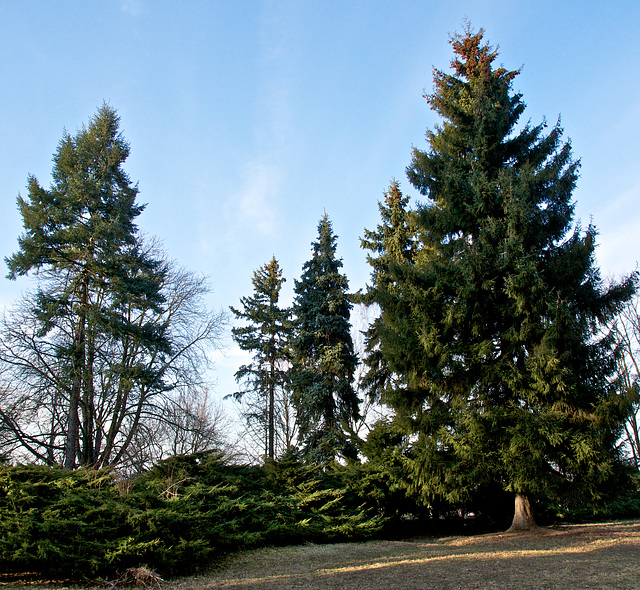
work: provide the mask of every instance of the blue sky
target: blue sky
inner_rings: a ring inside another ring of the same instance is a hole
[[[432,66],[446,70],[452,57],[448,35],[462,30],[464,19],[486,30],[486,38],[501,49],[499,60],[507,69],[523,68],[513,84],[528,105],[525,118],[537,124],[544,116],[553,125],[559,116],[582,167],[576,195],[576,216],[585,226],[592,219],[600,231],[598,255],[603,277],[633,271],[639,258],[640,206],[640,3],[636,0],[596,0],[393,1],[175,1],[149,0],[4,2],[0,1],[0,71],[4,87],[0,99],[0,253],[3,259],[15,251],[22,224],[14,202],[31,172],[47,187],[50,181],[51,158],[65,128],[73,133],[105,100],[118,110],[132,152],[126,167],[148,209],[139,218],[141,230],[162,239],[169,255],[182,265],[209,275],[214,290],[209,305],[224,309],[251,293],[251,273],[275,254],[287,278],[285,302],[310,252],[320,218],[326,210],[338,236],[338,250],[353,291],[364,287],[370,273],[358,241],[365,227],[373,229],[378,222],[377,202],[393,177],[399,180],[404,191],[415,196],[404,176],[412,146],[425,147],[424,132],[438,122],[421,95],[432,90]],[[232,348],[217,361],[218,395],[234,388],[232,376],[241,356]],[[0,304],[9,305],[30,282],[0,279]]]

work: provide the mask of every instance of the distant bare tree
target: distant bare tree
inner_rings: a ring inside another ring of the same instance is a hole
[[[176,400],[171,400],[160,416],[159,424],[160,430],[158,434],[166,454],[173,455],[197,453],[211,450],[228,451],[229,420],[220,402],[214,402],[211,398],[207,388],[194,391],[182,392]]]
[[[248,461],[252,463],[259,463],[263,461],[265,456],[265,449],[269,448],[268,430],[265,426],[269,420],[268,407],[265,403],[264,397],[249,390],[243,396],[226,396],[233,397],[238,406],[238,411],[242,418],[238,431],[238,438],[235,445]],[[295,409],[292,404],[289,393],[286,389],[280,388],[274,391],[274,457],[279,457],[295,445],[297,438],[297,426]]]
[[[354,376],[355,385],[358,389],[360,400],[360,414],[358,418],[350,421],[351,430],[357,437],[365,439],[372,426],[381,419],[390,417],[391,409],[381,403],[379,398],[368,394],[362,384],[367,372],[367,367],[365,363],[366,349],[366,332],[374,320],[379,311],[378,306],[359,304],[354,307],[351,315],[352,327],[352,339],[358,362]]]
[[[170,456],[191,454],[214,450],[230,457],[234,454],[230,441],[231,426],[229,417],[225,413],[220,402],[212,400],[206,387],[185,391],[180,391],[176,399],[164,398],[164,407],[158,409],[157,416],[148,416],[139,424],[135,435],[117,469],[120,474],[131,475],[148,469],[159,460]]]
[[[636,293],[633,299],[627,303],[613,326],[616,339],[623,353],[618,362],[618,376],[622,393],[627,397],[630,404],[631,410],[624,425],[625,433],[625,444],[632,456],[636,467],[640,470],[640,430],[639,425],[640,403],[640,296]]]

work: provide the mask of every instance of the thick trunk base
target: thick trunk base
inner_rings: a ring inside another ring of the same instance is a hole
[[[525,494],[516,493],[515,500],[515,508],[513,521],[511,526],[507,532],[518,532],[531,530],[537,528],[531,507],[529,497]]]

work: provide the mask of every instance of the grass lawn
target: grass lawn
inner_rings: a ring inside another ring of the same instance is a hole
[[[640,520],[614,523],[558,526],[526,533],[508,534],[490,534],[470,537],[420,538],[412,540],[326,545],[308,545],[258,550],[240,554],[230,559],[215,573],[207,576],[183,579],[161,585],[166,590],[202,590],[215,589],[238,590],[319,590],[348,589],[359,590],[422,589],[542,589],[559,588],[640,589]]]

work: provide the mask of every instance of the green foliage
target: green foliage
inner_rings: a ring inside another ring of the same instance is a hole
[[[603,329],[634,291],[636,276],[605,287],[594,261],[596,229],[591,226],[583,233],[579,225],[573,226],[573,193],[580,163],[572,159],[570,144],[563,141],[559,124],[546,133],[546,124],[517,126],[525,107],[520,94],[512,92],[512,83],[518,72],[494,67],[498,53],[483,41],[483,33],[467,32],[451,39],[455,55],[452,74],[435,70],[435,92],[426,99],[444,122],[427,133],[428,150],[415,149],[407,172],[410,182],[427,200],[410,212],[396,184],[392,185],[381,208],[383,222],[375,232],[366,232],[363,246],[372,252],[373,283],[365,300],[380,303],[381,316],[369,332],[370,386],[379,389],[397,413],[396,425],[414,437],[408,457],[413,492],[433,507],[440,503],[461,505],[496,489],[539,497],[562,497],[574,490],[596,503],[611,483],[618,457],[615,445],[625,412],[610,379],[616,366],[612,340]]]
[[[235,394],[236,399],[246,401],[244,415],[250,427],[257,425],[256,431],[266,458],[275,459],[276,447],[285,452],[292,442],[291,425],[286,413],[289,403],[287,390],[291,331],[290,310],[280,308],[278,304],[284,277],[277,261],[274,256],[271,261],[254,272],[253,280],[254,294],[250,297],[241,297],[242,310],[230,309],[236,317],[246,321],[248,325],[232,328],[233,338],[241,349],[253,353],[252,362],[239,368],[235,375],[236,380],[244,382],[246,389]],[[247,397],[251,398],[247,404]]]
[[[164,357],[171,351],[166,325],[154,322],[164,303],[162,285],[167,273],[161,262],[144,249],[135,221],[145,207],[135,204],[139,188],[131,183],[123,167],[130,150],[118,127],[120,120],[115,110],[105,103],[93,118],[74,135],[65,133],[53,158],[52,183],[49,189],[42,188],[34,176],[29,177],[27,198],[17,197],[25,232],[18,238],[18,251],[6,259],[11,279],[37,272],[39,289],[9,327],[3,352],[8,364],[21,368],[15,377],[22,384],[31,407],[35,406],[42,436],[34,437],[23,432],[30,428],[9,412],[0,412],[0,417],[23,449],[40,461],[72,468],[78,465],[108,466],[132,438],[127,436],[138,424],[130,422],[139,398],[147,399],[163,388]]]
[[[109,567],[109,554],[117,548],[118,539],[128,535],[127,519],[130,511],[120,500],[117,490],[108,474],[86,470],[71,472],[60,469],[37,466],[15,467],[1,466],[0,471],[0,569],[7,571],[34,571],[53,576],[95,576]]]
[[[343,262],[336,258],[336,240],[329,220],[325,213],[318,226],[318,240],[312,244],[313,257],[304,264],[301,279],[295,282],[295,298],[293,311],[295,319],[294,352],[292,375],[293,400],[296,407],[301,439],[307,460],[327,465],[338,456],[355,457],[355,450],[346,433],[349,419],[358,416],[358,399],[352,385],[353,377],[357,361],[350,332],[350,311],[352,305],[347,295],[348,285],[347,278],[339,272]]]
[[[597,503],[592,502],[589,497],[573,494],[561,499],[553,498],[542,499],[538,508],[547,522],[556,522],[560,521],[573,522],[591,522],[617,520],[640,519],[640,475],[635,467],[630,465],[617,465],[612,478],[612,485],[602,493]]]
[[[330,542],[368,538],[380,534],[386,521],[369,498],[360,496],[338,476],[314,466],[304,465],[288,453],[281,463],[267,462],[265,467],[229,465],[215,452],[169,458],[123,486],[105,472],[81,469],[73,471],[37,466],[0,467],[0,569],[9,572],[30,572],[71,579],[91,579],[145,564],[165,576],[192,573],[211,567],[225,553],[254,547],[304,542]]]
[[[402,194],[398,181],[393,181],[384,195],[384,202],[378,205],[382,222],[374,231],[366,230],[360,246],[370,252],[367,256],[367,261],[372,266],[371,283],[364,294],[356,297],[357,301],[368,305],[377,304],[380,308],[380,313],[371,324],[366,333],[365,346],[365,361],[367,370],[360,384],[368,392],[372,399],[384,399],[385,391],[399,388],[405,385],[402,380],[402,373],[399,366],[394,373],[387,359],[390,353],[383,354],[380,344],[383,339],[387,350],[396,341],[393,337],[395,333],[406,336],[413,332],[407,328],[412,316],[412,309],[405,304],[405,299],[398,287],[397,275],[402,273],[403,268],[414,263],[418,247],[416,222],[413,213],[408,210],[409,198]],[[402,339],[399,346],[407,346],[406,342]]]

